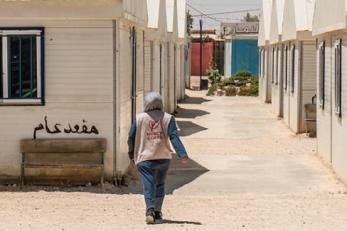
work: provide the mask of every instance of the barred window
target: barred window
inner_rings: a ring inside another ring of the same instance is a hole
[[[285,62],[285,73],[284,86],[284,90],[287,91],[288,87],[288,70],[289,72],[288,67],[289,66],[288,63],[289,62],[288,55],[288,46],[285,46],[285,56],[284,54]]]
[[[275,48],[272,48],[272,62],[271,77],[271,81],[273,85],[275,82]]]
[[[323,110],[324,109],[325,103],[325,41],[324,41],[319,48],[319,94],[320,106]]]
[[[342,117],[342,64],[342,40],[340,39],[336,41],[335,50],[335,110],[337,116]]]
[[[0,29],[0,64],[1,62],[0,69],[3,76],[2,81],[0,81],[0,105],[24,105],[28,104],[39,105],[43,104],[43,64],[42,52],[43,50],[43,30],[15,29]]]
[[[295,45],[293,45],[291,51],[291,93],[294,93],[295,91],[295,66],[296,54],[296,50]]]
[[[275,80],[275,84],[278,85],[279,79],[279,67],[280,63],[279,56],[279,51],[280,51],[278,47],[277,46],[276,55],[276,69]]]

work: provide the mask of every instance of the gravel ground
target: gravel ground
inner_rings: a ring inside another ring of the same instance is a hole
[[[257,98],[205,98],[201,92],[188,92],[189,98],[180,107],[178,118],[183,140],[192,158],[192,162],[186,166],[179,165],[177,161],[173,161],[168,180],[168,194],[163,212],[166,219],[164,224],[149,226],[144,225],[144,203],[139,184],[135,183],[129,188],[118,189],[108,184],[105,191],[92,187],[85,187],[65,189],[53,188],[28,188],[23,192],[18,192],[16,188],[0,187],[0,230],[262,230],[266,231],[297,230],[319,231],[324,230],[345,231],[347,223],[347,202],[346,187],[336,178],[331,169],[323,164],[315,154],[316,140],[310,139],[303,135],[295,136],[281,121],[277,120],[271,112],[271,106],[262,104]]]

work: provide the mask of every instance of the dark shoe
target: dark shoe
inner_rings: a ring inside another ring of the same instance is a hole
[[[155,222],[160,223],[164,222],[163,221],[162,212],[158,211],[155,211]]]
[[[158,211],[155,211],[155,219],[158,220],[162,220],[163,219],[162,216],[162,212]]]
[[[146,213],[146,224],[155,224],[155,214],[154,209],[148,209]]]

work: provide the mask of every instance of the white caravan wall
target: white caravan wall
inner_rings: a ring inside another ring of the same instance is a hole
[[[302,47],[300,42],[296,42],[295,45],[295,58],[294,63],[295,67],[294,88],[294,94],[292,91],[292,75],[292,52],[290,48],[290,58],[291,56],[290,63],[291,63],[290,68],[290,78],[289,76],[290,82],[289,86],[290,96],[290,103],[289,101],[290,107],[290,112],[289,127],[296,133],[300,132],[299,131],[298,123],[299,123],[300,98],[299,91],[299,81],[301,74],[301,72],[300,67],[301,69],[300,61],[301,51]]]
[[[315,8],[315,12],[313,18],[313,34],[316,35],[334,31],[335,30],[346,29],[346,0],[315,0],[316,3]]]
[[[144,94],[146,94],[153,90],[153,57],[154,59],[153,53],[153,49],[154,49],[153,45],[153,41],[152,41],[145,39],[144,46],[144,62],[145,66],[144,81]],[[147,35],[147,31],[145,34],[145,38]]]
[[[117,56],[116,60],[117,64],[116,66],[117,76],[117,107],[116,111],[119,117],[117,123],[116,135],[117,139],[117,171],[124,172],[128,166],[129,162],[128,153],[128,147],[127,142],[128,134],[132,121],[132,66],[132,60],[130,36],[130,31],[133,26],[125,22],[121,21],[117,25],[116,35],[117,43]],[[138,95],[136,102],[136,108],[137,112],[141,112],[143,109],[143,90],[144,66],[143,53],[144,49],[143,44],[143,31],[137,28],[137,87],[136,91]]]
[[[181,81],[181,95],[180,100],[186,99],[185,98],[185,93],[186,87],[185,82],[186,84],[185,78],[185,74],[191,72],[187,72],[189,71],[185,69],[185,67],[187,63],[190,64],[189,56],[188,58],[187,56],[188,60],[186,59],[185,50],[186,45],[182,44],[180,46],[180,55],[181,65],[180,69],[181,73],[180,75]],[[188,51],[187,53],[189,53]]]
[[[333,99],[332,90],[332,80],[333,78],[332,73],[333,69],[332,62],[332,58],[333,52],[332,48],[331,37],[327,36],[319,40],[319,45],[325,40],[325,104],[324,109],[319,106],[319,96],[317,103],[317,134],[318,154],[323,158],[325,162],[330,163],[332,162],[331,155],[332,135],[331,131],[332,127],[332,97]],[[320,95],[319,81],[317,81],[317,95]],[[319,64],[319,46],[317,52],[317,64]],[[319,65],[317,65],[317,79],[319,79]]]
[[[80,135],[49,135],[43,132],[38,134],[36,138],[82,138],[99,137],[108,139],[107,150],[105,154],[106,174],[108,178],[112,177],[114,160],[113,129],[114,120],[113,115],[113,88],[114,84],[113,59],[113,26],[112,21],[48,21],[42,20],[38,21],[24,20],[9,21],[1,20],[1,24],[11,27],[21,27],[26,26],[31,27],[39,25],[45,27],[45,73],[46,105],[35,107],[0,107],[0,130],[7,132],[0,140],[0,154],[1,158],[0,169],[0,175],[13,176],[19,176],[21,159],[19,143],[21,139],[29,139],[33,137],[34,128],[44,121],[44,116],[48,116],[48,121],[51,126],[57,123],[67,126],[67,124],[81,124],[83,119],[87,121],[89,125],[95,125],[100,132],[100,136]]]
[[[347,126],[346,122],[347,114],[347,102],[346,98],[347,94],[347,80],[346,82],[347,77],[346,72],[347,74],[347,50],[346,46],[347,42],[347,34],[343,33],[341,36],[333,37],[333,45],[336,39],[342,38],[342,90],[342,118],[340,118],[334,113],[335,97],[333,97],[333,105],[332,128],[332,153],[333,157],[332,158],[332,162],[334,169],[338,175],[345,182],[347,182],[347,167],[346,169],[347,161],[347,157],[346,153],[347,147]],[[335,78],[331,78],[333,79],[333,86],[335,86]],[[335,87],[333,87],[333,96],[335,93]],[[333,58],[332,66],[334,67],[334,60]],[[335,76],[334,69],[333,71],[333,76]]]
[[[118,121],[119,129],[117,134],[118,138],[117,140],[118,142],[117,155],[116,153],[117,158],[116,162],[118,171],[124,171],[129,163],[128,153],[128,146],[125,140],[127,140],[128,134],[132,120],[132,102],[131,100],[132,94],[131,90],[132,86],[131,59],[131,46],[129,38],[130,38],[130,30],[129,25],[123,22],[119,22],[117,25],[117,29],[116,33],[117,39],[117,49],[118,51],[116,60],[118,69],[117,72],[117,90],[118,88],[117,95],[117,109],[119,116]]]
[[[283,84],[283,88],[285,88],[285,84],[287,85],[286,89],[283,89],[283,118],[285,123],[289,128],[290,124],[290,75],[291,71],[290,70],[291,64],[290,57],[291,59],[290,51],[290,47],[289,43],[286,43],[284,47],[284,66],[283,64],[284,69]],[[287,50],[286,52],[286,48],[287,46]]]

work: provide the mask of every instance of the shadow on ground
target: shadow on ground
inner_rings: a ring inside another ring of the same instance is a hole
[[[210,114],[209,112],[203,110],[195,109],[190,109],[180,108],[178,111],[177,115],[176,113],[176,118],[180,118],[193,119],[197,117],[198,117]]]
[[[183,137],[189,136],[196,133],[207,130],[207,128],[201,126],[190,121],[177,121],[178,127],[180,128],[179,135]]]
[[[173,194],[174,191],[190,183],[202,175],[209,171],[208,169],[202,166],[193,160],[192,160],[186,165],[181,164],[179,159],[175,155],[171,162],[170,170],[169,170],[166,183],[166,194]],[[129,187],[123,189],[124,192],[135,194],[142,194],[142,186],[140,180],[135,180],[137,181],[132,181]]]
[[[105,183],[103,188],[99,185],[93,185],[88,184],[84,186],[39,186],[28,185],[23,187],[22,189],[16,185],[4,185],[0,186],[0,192],[18,192],[22,193],[31,192],[68,192],[66,193],[75,192],[89,193],[100,194],[142,194],[142,185],[137,172],[134,168],[132,174],[133,179],[128,181],[128,187],[124,186],[120,187],[114,185],[110,183]],[[190,160],[189,164],[184,165],[180,163],[180,161],[176,155],[174,155],[171,164],[168,174],[167,178],[166,187],[166,194],[173,194],[174,191],[193,181],[210,170],[202,166],[193,160]],[[183,220],[182,224],[189,224]],[[181,223],[175,223],[172,220],[172,224],[181,224]]]
[[[164,220],[160,223],[163,224],[180,224],[185,225],[183,224],[190,225],[199,225],[199,226],[203,224],[200,222],[183,221],[176,221],[168,220]]]
[[[202,97],[190,97],[187,95],[186,95],[184,100],[178,103],[183,104],[201,104],[206,102],[210,102],[211,100],[206,99]]]

